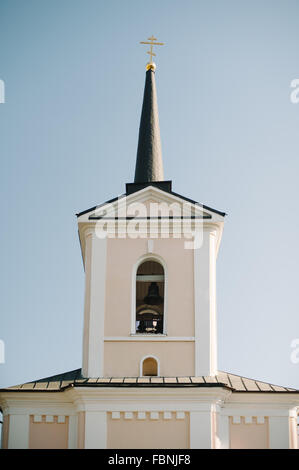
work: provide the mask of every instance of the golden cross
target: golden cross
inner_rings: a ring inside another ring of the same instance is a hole
[[[152,35],[149,39],[148,37],[148,41],[140,42],[140,44],[149,44],[150,46],[150,51],[147,51],[147,52],[150,56],[150,64],[152,64],[152,57],[157,55],[153,52],[153,46],[156,45],[160,45],[160,46],[164,45],[164,43],[154,42],[158,39]],[[149,41],[151,42],[148,42]]]

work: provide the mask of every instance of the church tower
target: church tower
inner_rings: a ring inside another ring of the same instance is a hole
[[[85,274],[83,349],[83,363],[78,369],[0,390],[0,408],[3,414],[2,448],[121,449],[175,449],[298,448],[296,423],[299,410],[299,391],[219,371],[217,365],[216,280],[216,262],[221,240],[225,214],[174,192],[171,181],[164,178],[155,78],[156,67],[152,60],[155,37],[149,39],[151,59],[147,66],[134,181],[126,184],[124,195],[77,214],[79,235]]]
[[[83,373],[84,377],[162,376],[166,377],[187,376],[214,376],[217,371],[216,308],[216,261],[221,238],[225,214],[197,203],[172,191],[172,182],[164,179],[155,76],[156,65],[150,62],[147,66],[134,181],[126,185],[126,193],[121,197],[79,214],[78,221],[80,240],[85,269],[85,298],[83,352]]]

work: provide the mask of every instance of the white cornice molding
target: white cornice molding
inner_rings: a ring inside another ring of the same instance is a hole
[[[73,401],[78,411],[180,411],[208,411],[212,405],[218,405],[224,402],[231,391],[224,388],[205,387],[201,388],[152,388],[131,387],[125,388],[112,388],[104,387],[100,389],[96,388],[75,387],[67,392],[72,395]]]
[[[218,253],[223,231],[223,222],[216,222],[196,221],[192,220],[186,221],[173,219],[167,220],[136,220],[133,219],[129,220],[111,220],[113,226],[108,223],[105,227],[106,239],[119,239],[124,240],[128,238],[145,239],[156,239],[160,240],[175,239],[181,239],[187,242],[192,242],[196,232],[215,232],[216,240],[216,253]],[[78,224],[79,236],[83,258],[85,255],[85,246],[87,236],[97,236],[97,221],[87,223],[82,222]],[[136,230],[136,237],[130,234],[130,225],[134,222],[141,222]]]
[[[25,414],[32,415],[30,414],[45,415],[66,415],[70,416],[76,414],[76,411],[73,404],[64,392],[53,392],[49,393],[41,391],[39,392],[1,392],[0,397],[0,402],[3,413],[3,415],[12,414]]]
[[[179,387],[181,386],[175,387],[140,387],[137,386],[133,387],[77,387],[67,390],[68,393],[83,398],[95,398],[102,400],[111,400],[117,398],[123,398],[135,400],[137,395],[140,399],[157,398],[163,398],[167,400],[172,398],[179,399],[183,399],[199,401],[203,401],[207,403],[213,403],[217,400],[227,397],[231,394],[231,391],[223,387]]]
[[[230,397],[226,405],[232,408],[237,408],[241,406],[244,407],[261,406],[265,407],[266,406],[278,408],[283,408],[288,409],[293,408],[299,406],[299,393],[277,392],[256,392],[234,392]]]
[[[1,392],[0,397],[3,414],[19,414],[56,415],[73,416],[79,411],[207,411],[213,405],[222,416],[279,416],[284,417],[297,415],[299,408],[299,393],[293,395],[273,392],[269,393],[237,393],[222,387],[154,387],[136,387],[74,387],[68,388],[63,391],[51,392]]]

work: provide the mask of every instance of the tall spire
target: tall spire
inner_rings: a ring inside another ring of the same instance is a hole
[[[155,55],[152,50],[152,45],[162,45],[162,43],[154,43],[156,38],[152,37],[148,39],[152,42],[142,42],[142,44],[151,44],[150,57],[150,61],[147,65],[142,111],[139,131],[139,135],[134,183],[139,183],[160,181],[164,180],[162,156],[159,123],[157,99],[155,80],[155,71],[156,67],[152,60],[152,56]]]

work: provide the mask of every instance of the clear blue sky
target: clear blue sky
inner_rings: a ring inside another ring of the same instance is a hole
[[[299,366],[290,362],[291,340],[299,338],[298,243],[299,106],[290,103],[290,82],[299,76],[299,3],[295,0],[207,1],[175,0],[2,0],[0,6],[0,77],[6,83],[6,104],[0,104],[1,200],[1,313],[0,336],[6,344],[6,363],[0,366],[0,386],[12,385],[80,367],[83,317],[84,276],[77,232],[75,213],[122,193],[126,182],[133,180],[146,62],[145,47],[138,44],[152,34],[167,44],[158,51],[156,72],[165,177],[172,180],[175,191],[228,213],[218,263],[218,328],[220,369],[250,377],[299,388]]]

